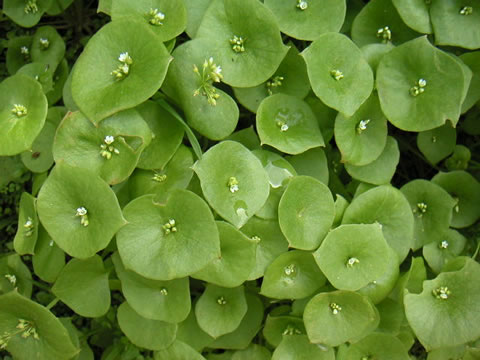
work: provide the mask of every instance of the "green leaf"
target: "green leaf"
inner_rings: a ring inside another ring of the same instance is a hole
[[[423,282],[427,279],[427,271],[422,257],[412,257],[411,263],[408,271],[402,274],[397,283],[393,292],[391,293],[390,298],[391,298],[400,303],[403,304],[405,291],[406,290],[411,293],[419,294],[422,290],[422,286]]]
[[[79,351],[72,343],[67,331],[60,321],[49,311],[41,305],[22,296],[15,291],[0,296],[0,333],[5,334],[13,334],[10,339],[6,348],[15,359],[24,360],[36,359],[43,360],[51,359],[66,360],[70,359],[76,355]],[[24,338],[18,328],[21,319],[28,322],[28,327],[33,327],[39,338],[35,339],[33,334]]]
[[[195,313],[199,326],[212,337],[217,338],[222,335],[232,332],[237,329],[246,313],[248,308],[245,296],[244,286],[233,288],[223,288],[211,284],[207,284],[205,290],[199,299],[195,307]]]
[[[65,254],[56,244],[47,233],[43,226],[39,227],[38,237],[35,249],[35,254],[32,259],[32,262],[35,274],[44,281],[54,283],[65,264]]]
[[[381,44],[368,44],[361,47],[362,54],[371,67],[375,75],[379,63],[383,56],[395,47],[389,43],[385,44]]]
[[[178,324],[178,329],[176,339],[183,342],[187,344],[193,348],[197,351],[201,352],[205,347],[210,345],[214,340],[211,336],[204,332],[199,326],[197,320],[195,316],[195,312],[192,310],[184,321]]]
[[[419,132],[417,136],[417,146],[421,152],[431,164],[435,164],[444,159],[453,152],[456,144],[456,138],[457,134],[455,129],[448,122],[444,125],[430,130]]]
[[[312,295],[326,283],[326,279],[316,264],[311,252],[307,252],[298,250],[293,250],[280,255],[267,267],[262,283],[261,290],[261,294],[269,298],[282,299],[301,299]]]
[[[19,255],[34,254],[35,245],[37,241],[39,223],[36,211],[36,200],[33,196],[26,192],[21,195],[20,203],[18,223],[17,233],[16,234],[13,243],[14,249]]]
[[[30,149],[22,153],[21,156],[22,161],[29,170],[33,172],[40,173],[44,172],[50,169],[54,162],[52,147],[56,130],[56,127],[47,121],[39,134],[34,141]]]
[[[312,298],[306,306],[303,318],[308,337],[312,343],[323,344],[329,346],[337,346],[347,341],[351,342],[366,336],[378,325],[379,317],[375,307],[368,298],[355,292],[345,291],[335,291],[333,292],[321,293]]]
[[[164,79],[171,58],[164,46],[146,23],[128,19],[111,22],[100,29],[89,41],[76,63],[73,72],[71,84],[73,99],[83,113],[91,120],[96,123],[116,112],[136,106],[148,99],[159,89]],[[122,79],[116,80],[112,72],[116,70],[123,64],[119,59],[120,55],[127,52],[131,59],[132,63],[129,67],[128,75]]]
[[[461,65],[452,57],[430,44],[427,37],[423,36],[400,45],[383,56],[377,69],[377,86],[382,110],[387,118],[394,126],[407,131],[423,131],[432,129],[443,125],[448,118],[453,124],[457,123],[459,117],[465,81]],[[421,81],[425,82],[423,87],[419,86]]]
[[[321,2],[306,2],[307,6],[304,10],[292,2],[270,0],[266,0],[265,5],[270,8],[277,18],[281,31],[291,37],[298,39],[311,41],[316,39],[322,34],[328,32],[338,32],[341,28],[345,18],[346,10],[346,2],[343,0],[329,0]]]
[[[449,229],[441,239],[428,244],[423,247],[423,255],[429,266],[436,274],[440,273],[445,264],[454,259],[462,252],[467,242],[467,240],[462,234],[455,230]]]
[[[17,36],[9,39],[6,54],[6,64],[7,70],[10,75],[14,75],[19,69],[31,61],[30,50],[31,50],[32,40],[33,36]],[[4,4],[4,12],[6,8]]]
[[[241,144],[231,141],[224,141],[212,147],[204,154],[203,158],[194,164],[193,169],[199,178],[204,195],[211,206],[218,214],[238,228],[242,227],[265,203],[268,197],[270,189],[268,176],[261,163],[250,151]]]
[[[0,114],[0,156],[13,155],[17,154],[29,149],[32,145],[35,139],[43,128],[47,114],[47,100],[42,90],[40,83],[23,74],[8,77],[0,83]]]
[[[212,0],[202,0],[190,1],[185,1],[185,5],[187,13],[187,19],[188,19],[186,27],[186,32],[190,38],[194,38],[203,18],[205,13],[212,2]]]
[[[75,259],[70,260],[62,270],[58,276],[52,289],[53,294],[78,314],[84,317],[99,317],[106,314],[110,306],[110,290],[108,280],[108,273],[105,269],[102,260],[98,255],[85,260]]]
[[[313,250],[318,247],[330,229],[334,219],[334,201],[331,192],[327,186],[314,178],[306,176],[297,176],[291,180],[279,203],[279,223],[282,230],[289,243],[290,247],[306,250]]]
[[[188,345],[180,341],[176,340],[166,349],[154,352],[154,360],[205,360],[205,358]]]
[[[475,52],[471,52],[460,55],[459,57],[471,70],[473,75],[471,80],[469,89],[465,100],[462,105],[462,114],[473,107],[476,102],[477,104],[480,100],[480,51]]]
[[[300,154],[286,157],[288,161],[294,168],[299,175],[304,175],[313,177],[320,181],[326,185],[328,185],[329,177],[329,173],[327,159],[324,150],[319,148],[315,148],[306,151]]]
[[[127,302],[123,302],[118,308],[117,317],[120,328],[130,341],[137,346],[151,350],[160,350],[168,348],[175,340],[177,328],[177,324],[172,324],[161,321],[148,319],[143,317],[133,310]]]
[[[53,0],[37,0],[36,3],[37,7],[36,12],[34,7],[27,7],[27,3],[23,0],[5,0],[3,3],[3,12],[12,20],[20,26],[29,28],[34,26],[38,23],[42,16],[50,7]]]
[[[53,26],[44,26],[38,28],[33,36],[31,48],[31,57],[34,62],[39,62],[47,65],[50,71],[54,72],[64,57],[66,49],[65,43],[63,39]]]
[[[69,166],[60,162],[55,167],[42,187],[38,195],[37,208],[40,220],[47,231],[60,248],[71,256],[83,259],[89,258],[107,246],[114,235],[125,223],[116,196],[109,186],[100,177],[88,170]],[[87,212],[86,216],[81,216],[79,210],[82,206]]]
[[[245,349],[237,351],[232,355],[232,360],[249,360],[253,359],[258,360],[271,360],[271,352],[265,347],[253,343]]]
[[[265,320],[265,324],[263,330],[263,334],[265,338],[270,345],[277,348],[280,344],[284,335],[298,335],[307,334],[303,323],[303,319],[297,317],[291,316],[273,316],[269,314]]]
[[[376,359],[405,360],[409,360],[411,359],[408,354],[408,350],[400,340],[394,336],[389,334],[375,333],[368,336],[356,343],[349,346],[345,356],[343,359],[348,360],[355,360],[370,357]]]
[[[207,39],[206,49],[222,67],[224,82],[234,87],[253,87],[266,81],[274,74],[288,50],[287,46],[283,45],[276,19],[272,13],[260,2],[256,0],[214,0],[206,12],[195,38]],[[234,51],[231,41],[236,36],[243,39],[243,51]]]
[[[382,227],[377,223],[375,224],[354,224],[342,225],[329,232],[319,249],[314,254],[316,262],[331,284],[338,289],[355,291],[380,278],[389,269],[389,261],[388,257],[389,249],[382,232]]]
[[[398,12],[403,21],[411,28],[418,32],[423,33],[430,34],[433,30],[430,21],[429,8],[429,4],[423,0],[392,0],[393,4]]]
[[[297,336],[284,336],[282,341],[273,353],[272,360],[307,360],[311,359],[326,360],[335,360],[335,351],[331,348],[318,346],[310,343],[306,335],[299,335]]]
[[[258,109],[256,120],[257,129],[262,145],[266,144],[270,145],[279,150],[291,154],[299,154],[311,148],[325,145],[314,114],[310,107],[303,101],[296,97],[284,94],[275,94],[263,100]]]
[[[110,184],[117,184],[125,180],[133,172],[143,150],[151,141],[152,133],[143,118],[135,110],[131,109],[116,114],[106,119],[99,124],[95,124],[89,120],[80,112],[71,113],[64,118],[57,131],[53,147],[53,153],[56,163],[62,161],[70,165],[88,169],[101,177]]]
[[[17,72],[17,74],[23,74],[28,76],[37,81],[42,85],[42,89],[45,94],[53,89],[53,71],[49,67],[49,66],[44,63],[40,62],[35,62],[24,65]]]
[[[22,261],[21,257],[15,253],[0,257],[0,294],[12,292],[17,292],[26,297],[31,297],[32,293],[32,277],[29,269]]]
[[[218,236],[218,231],[211,212],[206,202],[190,191],[177,189],[170,192],[167,199],[157,202],[154,195],[146,195],[138,198],[129,203],[123,210],[128,223],[117,235],[117,245],[121,258],[126,269],[131,270],[147,278],[158,280],[168,280],[184,277],[200,270],[220,254],[220,244]]]
[[[480,300],[480,284],[477,280],[480,276],[480,264],[466,257],[465,265],[459,270],[451,272],[442,272],[436,279],[424,281],[422,294],[406,294],[405,299],[405,309],[407,318],[410,325],[418,338],[427,350],[463,344],[477,339],[480,335],[480,320],[477,305]]]
[[[314,92],[326,105],[339,111],[347,116],[352,116],[371,94],[373,87],[373,73],[370,67],[364,58],[360,50],[347,36],[337,33],[326,33],[317,38],[310,46],[301,53],[307,64],[308,75]]]
[[[247,280],[255,265],[256,241],[249,238],[243,234],[233,226],[225,222],[216,221],[220,238],[220,250],[221,256],[215,259],[204,267],[198,272],[192,275],[193,278],[199,279],[216,285],[230,288],[239,286]]]
[[[64,86],[68,78],[69,74],[69,66],[67,61],[64,57],[60,63],[53,74],[53,88],[50,92],[46,93],[49,105],[56,104],[61,98],[62,100],[63,90]]]

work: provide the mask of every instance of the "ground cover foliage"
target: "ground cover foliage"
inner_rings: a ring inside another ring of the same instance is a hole
[[[478,260],[480,231],[480,1],[476,0],[99,0],[3,0],[0,17],[0,357],[4,359],[304,360],[480,359],[480,266]]]

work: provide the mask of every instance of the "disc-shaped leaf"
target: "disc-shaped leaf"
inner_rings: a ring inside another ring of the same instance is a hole
[[[158,39],[156,34],[150,29],[148,24],[130,19],[125,19],[111,22],[104,26],[91,38],[75,64],[71,85],[73,98],[75,102],[81,110],[90,120],[97,122],[119,111],[136,106],[151,97],[160,87],[164,79],[171,58],[164,46]]]
[[[38,28],[33,36],[31,48],[31,56],[33,61],[46,64],[49,69],[54,72],[64,57],[66,48],[64,40],[59,34],[53,26],[44,26]]]
[[[256,0],[214,0],[206,12],[196,35],[197,38],[204,38],[208,40],[206,47],[222,67],[225,83],[235,87],[253,87],[266,81],[274,74],[288,50],[287,46],[283,45],[275,16],[260,2]],[[235,47],[234,40],[236,36],[240,44]]]
[[[462,234],[455,230],[449,229],[441,239],[428,244],[423,247],[423,256],[432,270],[436,273],[440,273],[445,264],[457,257],[463,250],[466,244],[467,240]]]
[[[421,0],[392,0],[392,2],[399,14],[403,21],[412,29],[418,32],[429,34],[433,32],[432,27],[430,21],[429,8],[429,3]]]
[[[181,125],[173,116],[157,103],[151,101],[147,101],[136,108],[150,128],[153,134],[151,143],[146,147],[142,153],[139,161],[137,167],[144,169],[163,169],[168,162],[172,158],[182,142],[184,135],[184,131]]]
[[[311,252],[297,250],[293,250],[280,255],[267,267],[261,288],[261,294],[269,298],[282,299],[299,299],[307,297],[314,294],[318,289],[325,285],[326,279],[315,262]]]
[[[333,349],[326,347],[324,348],[310,342],[307,336],[303,335],[298,335],[296,336],[284,336],[281,343],[275,350],[272,356],[272,360],[307,360],[311,359],[326,360],[335,360],[335,353]]]
[[[309,93],[311,94],[305,98],[305,100],[314,112],[317,118],[318,123],[320,128],[325,142],[328,142],[332,139],[334,131],[334,123],[338,112],[334,109],[330,107],[325,104],[317,97],[313,93]]]
[[[53,0],[41,0],[35,1],[34,5],[36,5],[36,7],[23,0],[4,0],[3,7],[2,11],[12,20],[20,26],[29,28],[37,24],[43,15],[48,9],[52,4]]]
[[[17,74],[23,74],[28,76],[39,82],[42,86],[42,89],[45,94],[53,90],[53,73],[49,66],[42,62],[34,62],[25,65],[17,71]]]
[[[459,118],[464,86],[464,75],[461,66],[449,55],[431,45],[426,37],[420,37],[397,47],[384,55],[380,62],[377,72],[377,86],[382,110],[391,123],[402,130],[411,131],[423,131],[432,129],[443,125],[448,118],[455,124]]]
[[[307,64],[308,75],[314,92],[326,105],[339,111],[347,116],[352,116],[371,94],[373,87],[373,73],[370,67],[364,58],[359,48],[345,35],[338,33],[326,33],[317,38],[310,46],[301,53]]]
[[[232,356],[231,360],[248,360],[252,359],[261,360],[271,360],[271,354],[269,350],[265,347],[253,343],[249,346],[243,350],[236,351]]]
[[[241,229],[241,231],[253,240],[257,241],[256,254],[256,259],[254,268],[250,274],[248,280],[254,280],[263,276],[266,268],[280,254],[287,251],[288,247],[288,244],[276,220],[266,220],[255,217],[252,217]]]
[[[132,309],[128,303],[124,302],[118,307],[117,316],[119,325],[121,330],[134,345],[151,350],[161,350],[169,347],[175,340],[177,328],[177,324],[173,324],[161,321],[144,318]]]
[[[466,99],[465,100],[462,105],[462,113],[463,113],[472,108],[474,104],[479,102],[480,98],[480,50],[475,52],[470,52],[462,54],[459,58],[471,69],[472,73],[472,77]]]
[[[138,314],[147,319],[158,320],[173,323],[178,323],[185,320],[191,308],[189,285],[188,277],[169,281],[151,280],[143,277],[131,271],[125,269],[117,252],[112,257],[115,267],[116,272],[122,283],[122,291],[128,303]]]
[[[301,335],[306,333],[302,318],[291,316],[274,316],[268,315],[265,321],[265,324],[263,330],[263,334],[268,343],[274,347],[278,347],[282,340],[283,335]]]
[[[414,244],[412,249],[416,250],[425,245],[433,241],[440,239],[449,227],[452,217],[452,212],[456,202],[444,189],[432,182],[421,179],[411,180],[400,189],[408,201],[412,210],[414,217]]]
[[[405,24],[396,9],[391,0],[373,0],[364,6],[354,20],[352,26],[351,32],[353,41],[359,46],[363,46],[367,44],[376,43],[391,43],[397,45],[414,38],[419,35]]]
[[[322,34],[328,32],[338,32],[341,28],[345,18],[346,8],[346,1],[330,0],[322,2],[305,2],[304,9],[300,3],[296,4],[294,2],[267,0],[264,4],[270,8],[278,20],[281,31],[293,38],[305,40],[315,40]]]
[[[53,283],[57,278],[62,269],[65,265],[65,254],[56,244],[47,233],[43,226],[40,226],[38,236],[38,238],[35,249],[35,254],[32,259],[32,262],[35,273],[38,277],[44,281]]]
[[[256,241],[251,239],[243,234],[233,226],[225,222],[216,221],[220,238],[220,250],[221,256],[208,264],[198,272],[192,275],[192,277],[220,286],[227,287],[236,287],[241,285],[247,280],[255,265]]]
[[[454,0],[447,2],[433,2],[430,8],[430,12],[432,24],[435,35],[435,43],[438,45],[449,45],[461,47],[468,49],[476,49],[480,48],[480,14],[478,11],[478,3],[473,0],[466,1],[460,0]]]
[[[29,298],[32,294],[32,277],[29,269],[22,261],[21,257],[15,253],[0,258],[0,294],[8,293],[14,291]]]
[[[47,121],[39,134],[34,141],[30,149],[21,154],[22,161],[28,169],[34,172],[39,173],[47,171],[52,166],[54,162],[52,147],[56,129],[56,127]]]
[[[346,291],[335,291],[331,292],[321,293],[312,298],[306,306],[303,318],[308,337],[311,342],[332,346],[337,346],[346,342],[366,336],[378,325],[379,317],[376,308],[367,297],[354,292]]]
[[[14,155],[29,149],[37,136],[43,128],[47,113],[47,100],[42,90],[40,83],[23,74],[7,78],[0,83],[0,121],[0,156]]]
[[[387,121],[380,108],[378,97],[373,93],[368,100],[349,118],[340,113],[337,116],[334,129],[335,141],[342,155],[342,161],[352,165],[360,166],[368,164],[377,159],[385,148],[387,137]]]
[[[205,347],[210,345],[214,340],[214,339],[200,328],[197,321],[194,310],[192,310],[184,321],[178,324],[178,329],[176,339],[183,342],[187,344],[193,348],[197,351],[202,351]]]
[[[105,181],[91,171],[59,163],[55,167],[42,187],[38,196],[37,207],[40,220],[47,231],[60,248],[71,256],[85,259],[90,257],[107,246],[114,235],[125,223],[115,194]]]
[[[341,290],[358,290],[369,283],[378,279],[386,272],[389,267],[388,256],[389,249],[382,232],[382,227],[378,224],[351,224],[339,226],[329,233],[318,250],[314,254],[315,260],[322,271],[333,286]]]
[[[290,247],[306,250],[314,250],[319,246],[329,230],[334,220],[334,201],[331,192],[327,186],[314,178],[306,176],[297,176],[291,180],[279,203],[279,223],[282,230],[289,243]]]
[[[480,184],[477,179],[467,172],[462,170],[458,170],[445,173],[441,172],[436,175],[432,178],[432,182],[440,186],[449,193],[456,202],[452,216],[451,226],[455,228],[463,228],[473,225],[480,217]]]
[[[407,360],[411,359],[408,354],[408,350],[402,342],[396,337],[390,334],[378,333],[374,333],[349,346],[343,359],[348,360],[354,360],[361,359],[364,357],[371,357],[380,360],[384,359],[397,360]]]
[[[166,349],[154,352],[154,360],[164,360],[168,359],[183,360],[205,360],[205,357],[204,357],[187,344],[177,340],[175,340],[173,344]]]
[[[452,127],[450,123],[446,123],[446,124],[437,128],[430,130],[419,132],[417,136],[417,146],[422,153],[432,164],[436,164],[452,153],[456,144],[456,130]]]
[[[147,124],[135,110],[130,109],[116,114],[106,119],[99,124],[92,123],[80,112],[72,113],[66,116],[58,128],[54,143],[53,152],[56,163],[63,161],[70,165],[88,169],[97,174],[110,184],[116,184],[125,180],[133,171],[138,161],[142,151],[151,141],[152,134]]]
[[[200,180],[202,189],[205,197],[212,207],[218,214],[238,228],[244,225],[264,204],[268,197],[270,188],[269,178],[260,161],[249,150],[239,143],[231,141],[224,141],[212,147],[204,154],[203,158],[195,163],[193,168]]]
[[[243,286],[235,288],[223,288],[211,284],[207,284],[206,289],[200,297],[195,307],[195,312],[198,323],[201,328],[210,335],[215,338],[234,331],[240,324],[247,311],[247,303],[245,298],[245,294]]]
[[[391,43],[383,44],[379,44],[373,43],[375,44],[367,44],[360,48],[364,57],[369,64],[375,75],[379,63],[382,57],[394,47]]]
[[[291,154],[298,154],[315,147],[324,146],[324,141],[314,114],[310,107],[303,101],[296,97],[284,94],[275,94],[263,100],[258,109],[256,119],[257,129],[262,144],[270,145],[279,150]]]
[[[35,246],[37,240],[39,223],[36,211],[36,200],[33,196],[26,192],[21,195],[19,210],[18,227],[13,243],[14,249],[19,255],[34,254]]]
[[[188,20],[186,28],[186,32],[190,38],[194,38],[202,20],[204,15],[212,1],[213,0],[199,0],[194,2],[190,1],[185,1],[185,5],[187,12],[187,16]]]
[[[393,187],[385,185],[374,188],[356,197],[348,207],[345,212],[342,220],[343,224],[372,224],[376,223],[381,224],[381,228],[384,236],[388,244],[397,254],[400,262],[404,260],[413,244],[414,221],[409,203],[403,194],[397,189]]]
[[[131,270],[147,278],[159,280],[168,280],[184,277],[198,271],[220,255],[220,245],[217,228],[209,207],[200,197],[187,190],[174,189],[164,202],[157,202],[154,195],[146,195],[138,198],[129,203],[124,209],[124,215],[129,223],[117,235],[117,245],[121,258],[126,269]]]
[[[300,154],[286,157],[288,161],[294,168],[299,175],[305,175],[313,177],[320,181],[326,185],[328,185],[329,177],[329,172],[328,167],[327,158],[323,149],[319,148],[314,148],[304,152]]]
[[[67,331],[60,321],[46,308],[14,291],[8,293],[0,296],[0,331],[2,335],[7,334],[14,334],[8,342],[6,349],[13,357],[20,360],[37,359],[52,359],[65,360],[70,359],[76,355],[79,351],[73,344]],[[33,327],[39,339],[35,339],[33,333],[26,337],[22,337],[23,333],[19,331],[18,327],[20,319],[27,321],[29,326]]]
[[[47,98],[50,105],[56,104],[62,97],[63,93],[63,89],[66,82],[68,78],[70,70],[67,60],[64,57],[53,74],[53,88],[50,92],[46,93]]]
[[[345,164],[345,169],[348,173],[351,176],[355,179],[371,184],[379,185],[391,183],[390,182],[395,174],[400,158],[400,151],[397,142],[394,137],[388,136],[385,147],[379,157],[367,165],[361,166],[352,165],[348,163]]]
[[[411,293],[419,294],[422,290],[422,286],[423,282],[427,279],[427,271],[422,257],[412,257],[412,258],[409,270],[402,274],[398,280],[396,285],[390,296],[393,299],[399,303],[403,304],[405,291],[406,290]]]
[[[85,317],[99,317],[106,314],[110,306],[110,290],[108,280],[108,273],[105,269],[102,260],[98,255],[85,260],[75,259],[70,260],[60,273],[51,291],[62,301],[78,314]]]
[[[480,284],[478,280],[480,276],[480,264],[469,258],[465,258],[465,264],[460,270],[449,272],[443,272],[433,280],[428,280],[424,282],[422,294],[406,294],[405,299],[405,308],[407,319],[415,334],[426,349],[432,349],[463,344],[472,341],[480,336],[480,316],[477,305],[480,300]]]
[[[6,52],[6,66],[9,74],[13,75],[22,67],[31,61],[30,52],[32,41],[32,36],[17,36],[8,40],[8,46]],[[3,9],[5,10],[5,5]]]
[[[131,17],[149,24],[150,28],[157,36],[159,41],[165,42],[174,38],[185,30],[187,22],[187,12],[183,0],[157,0],[153,1],[149,0],[142,0],[133,2],[128,0],[117,0],[112,2],[110,13],[113,21],[127,17]]]

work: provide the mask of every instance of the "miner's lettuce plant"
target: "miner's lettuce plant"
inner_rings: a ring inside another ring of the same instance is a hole
[[[306,359],[339,360],[477,359],[480,355],[480,265],[478,261],[480,238],[480,4],[477,0],[426,1],[376,0],[103,0],[87,3],[81,0],[4,0],[0,15],[0,98],[0,357],[5,359],[270,360]]]

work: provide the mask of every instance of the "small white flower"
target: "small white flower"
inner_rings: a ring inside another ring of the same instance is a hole
[[[87,213],[87,209],[84,207],[80,207],[76,209],[76,216],[85,216]]]
[[[114,136],[108,135],[107,135],[104,140],[104,142],[108,145],[112,144],[115,140]]]

